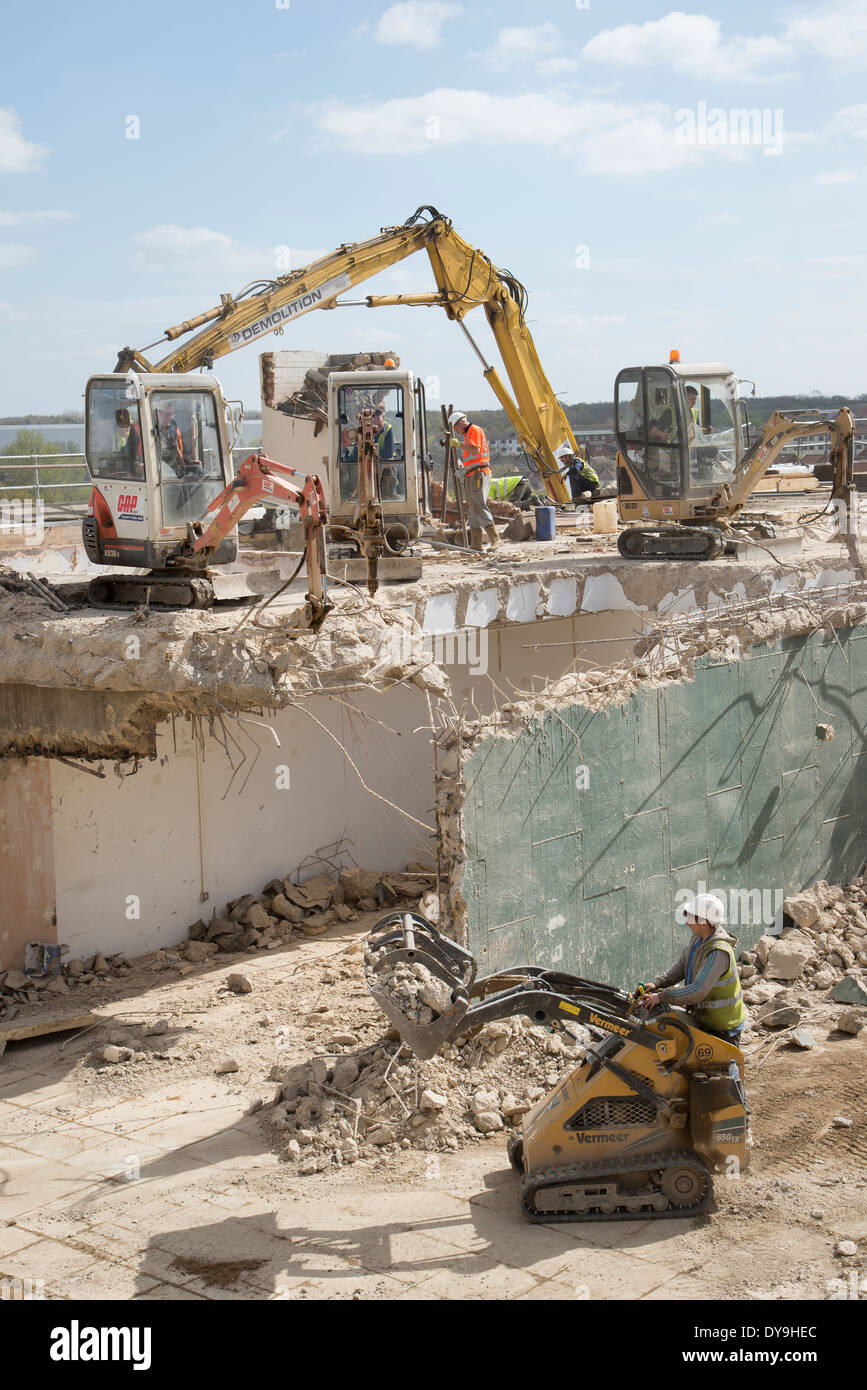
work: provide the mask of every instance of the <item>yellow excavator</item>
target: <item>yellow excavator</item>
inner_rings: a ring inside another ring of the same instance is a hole
[[[615,381],[615,421],[619,517],[625,525],[618,538],[619,551],[625,558],[712,559],[741,540],[772,538],[772,523],[743,517],[743,509],[756,485],[792,439],[826,433],[831,436],[832,498],[842,509],[840,532],[857,529],[848,523],[855,505],[854,462],[855,425],[851,412],[843,407],[832,418],[813,411],[773,414],[753,440],[745,402],[738,394],[739,379],[723,363],[683,364],[674,349],[667,365],[622,369]]]
[[[507,415],[524,451],[533,459],[553,500],[568,504],[572,496],[556,451],[568,443],[582,456],[562,406],[543,369],[526,321],[527,293],[521,282],[459,236],[448,217],[428,205],[419,208],[401,225],[383,228],[379,235],[362,242],[345,243],[317,261],[276,279],[251,283],[239,295],[222,294],[220,304],[167,330],[158,341],[178,344],[155,363],[145,356],[146,349],[122,348],[114,371],[118,373],[182,373],[212,369],[216,359],[284,328],[309,311],[355,302],[368,307],[438,307],[462,329],[481,363],[484,376]],[[427,252],[437,287],[432,293],[368,296],[360,302],[339,299],[353,287],[420,251]],[[511,394],[466,327],[465,316],[478,305],[483,308],[515,396]]]
[[[221,508],[224,489],[232,489],[231,437],[238,424],[211,369],[217,359],[282,329],[313,309],[333,309],[350,288],[421,250],[428,254],[438,289],[430,294],[369,296],[362,302],[369,307],[400,305],[439,307],[463,330],[481,361],[486,379],[505,410],[525,452],[533,459],[553,500],[568,504],[571,494],[558,453],[567,444],[582,458],[563,409],[542,368],[525,317],[527,293],[519,281],[461,238],[442,213],[425,205],[404,222],[364,242],[346,243],[321,259],[287,275],[247,285],[238,295],[222,294],[220,304],[166,330],[158,341],[174,345],[156,362],[144,354],[151,349],[122,348],[113,373],[90,377],[86,393],[86,455],[94,489],[82,533],[88,557],[98,565],[150,567],[144,577],[103,576],[91,586],[94,603],[143,602],[206,607],[220,596],[235,597],[240,580],[221,581],[215,570],[237,558],[236,532],[216,536],[209,530],[212,510]],[[369,490],[356,498],[355,517],[340,525],[367,561],[368,587],[376,590],[378,557],[393,552],[387,507],[383,507],[377,458],[363,470]],[[470,310],[482,305],[515,395],[484,357],[463,321]],[[308,574],[325,572],[321,533],[324,510],[316,508],[306,514]],[[251,460],[244,507],[270,500],[258,468]],[[307,605],[315,623],[324,600],[320,580],[312,583]],[[396,379],[384,374],[383,391],[391,390]],[[264,459],[272,479],[280,464]],[[296,473],[296,485],[303,489],[307,482]],[[339,479],[331,492],[339,498]]]
[[[520,1014],[538,1025],[579,1024],[595,1039],[585,1046],[583,1059],[529,1110],[508,1146],[510,1162],[520,1176],[520,1204],[527,1219],[541,1223],[692,1216],[706,1211],[712,1199],[714,1170],[734,1178],[746,1170],[748,1158],[748,1109],[743,1081],[744,1061],[739,1048],[701,1030],[686,1010],[664,1007],[638,1014],[636,996],[611,985],[537,967],[521,966],[477,981],[473,955],[417,913],[396,912],[376,923],[365,945],[365,973],[369,991],[410,1050],[422,1060],[431,1058],[440,1047],[493,1021]],[[431,992],[418,997],[422,981]]]

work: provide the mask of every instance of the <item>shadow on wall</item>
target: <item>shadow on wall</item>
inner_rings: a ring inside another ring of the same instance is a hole
[[[864,858],[864,795],[867,777],[867,625],[756,646],[738,661],[698,660],[693,680],[642,689],[625,704],[599,711],[564,705],[508,739],[490,733],[469,755],[463,766],[464,836],[463,895],[466,905],[466,938],[484,973],[527,961],[618,982],[645,977],[671,960],[681,932],[673,923],[679,891],[722,891],[737,908],[759,913],[730,919],[744,950],[779,919],[783,897],[818,878],[845,883],[858,873]],[[455,795],[442,774],[439,790]],[[819,731],[831,724],[833,739]]]

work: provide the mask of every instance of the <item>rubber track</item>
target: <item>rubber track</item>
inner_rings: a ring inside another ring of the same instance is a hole
[[[673,1216],[693,1216],[706,1212],[713,1194],[712,1175],[703,1163],[688,1151],[668,1151],[642,1155],[632,1158],[552,1168],[525,1175],[520,1186],[520,1197],[523,1214],[531,1221],[541,1224],[571,1221],[587,1221],[669,1219]],[[689,1207],[670,1205],[660,1212],[652,1209],[632,1211],[626,1209],[611,1213],[561,1213],[536,1210],[533,1203],[536,1193],[546,1187],[557,1186],[565,1182],[615,1178],[621,1174],[684,1166],[695,1168],[707,1181],[706,1191],[699,1201]]]

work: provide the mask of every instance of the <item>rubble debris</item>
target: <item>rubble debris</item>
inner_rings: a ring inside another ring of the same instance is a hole
[[[217,1075],[234,1073],[240,1070],[240,1065],[238,1061],[235,1057],[230,1056],[222,1059],[215,1068],[215,1072]]]
[[[758,1017],[764,1028],[794,1028],[800,1023],[801,1015],[798,1009],[791,1006],[780,1006],[773,1001],[762,1006],[758,1013]]]
[[[357,1161],[389,1162],[389,1156],[409,1148],[429,1152],[451,1151],[515,1125],[559,1077],[561,1070],[571,1070],[583,1056],[583,1042],[559,1027],[556,1031],[517,1017],[485,1025],[444,1046],[434,1058],[421,1063],[397,1041],[381,1040],[338,1056],[318,1056],[283,1071],[271,1120],[281,1151],[293,1163],[305,1156],[297,1171],[303,1175]],[[430,981],[408,969],[402,983],[420,1014],[431,1009],[422,999]]]
[[[400,961],[382,972],[377,967],[385,953],[384,949],[365,951],[365,973],[369,986],[380,989],[393,1000],[398,1009],[413,1023],[430,1024],[449,1008],[452,1002],[452,989],[447,983],[434,976],[422,962],[415,961],[410,964]]]
[[[858,1252],[858,1248],[856,1242],[850,1239],[844,1239],[837,1242],[834,1248],[834,1253],[840,1256],[847,1257],[857,1256]]]
[[[826,999],[845,1004],[867,1004],[867,877],[861,877],[845,888],[820,881],[783,901],[784,924],[781,934],[761,936],[752,951],[742,952],[739,963],[746,1004],[757,1009],[761,1023],[770,1026],[793,1026],[771,1023],[773,1003],[782,1015],[787,1010],[813,1009],[820,1002],[815,995],[829,992]]]
[[[852,1009],[843,1012],[838,1018],[836,1022],[836,1030],[856,1037],[862,1030],[865,1024],[865,1017],[857,1013]]]
[[[398,367],[400,363],[400,357],[392,352],[358,352],[353,354],[330,354],[320,368],[312,368],[307,371],[302,386],[281,402],[275,402],[276,409],[287,415],[316,421],[318,426],[317,433],[328,424],[327,394],[329,372],[341,371],[381,370],[388,359]],[[270,369],[273,391],[273,363]],[[265,360],[272,356],[266,353]]]
[[[435,895],[436,871],[431,867],[411,860],[403,872],[348,868],[336,875],[322,872],[296,884],[291,874],[270,880],[259,894],[248,893],[228,902],[223,916],[214,912],[208,924],[200,919],[189,926],[187,938],[173,950],[163,948],[129,960],[122,952],[107,957],[101,952],[60,963],[59,973],[36,976],[14,969],[0,972],[0,1019],[10,1020],[16,1005],[45,1003],[45,996],[65,994],[71,989],[122,978],[135,968],[147,967],[155,971],[171,968],[181,975],[217,956],[272,949],[300,936],[323,935],[333,924],[357,920],[361,911],[376,911],[379,907],[417,909],[420,897]],[[254,987],[247,976],[236,972],[225,979],[227,989],[247,994]]]
[[[834,1128],[840,1128],[847,1129],[852,1127],[852,1121],[847,1117],[838,1115],[834,1117],[832,1124]]]
[[[253,986],[251,981],[247,975],[235,972],[229,975],[226,980],[226,986],[232,992],[238,994],[243,994],[252,992]]]
[[[134,1050],[128,1047],[120,1046],[112,1044],[108,1044],[101,1049],[98,1054],[101,1060],[112,1064],[116,1064],[133,1060],[134,1055]]]
[[[831,991],[831,997],[835,1002],[861,1004],[867,1004],[867,990],[862,982],[850,975],[846,975],[834,985]]]

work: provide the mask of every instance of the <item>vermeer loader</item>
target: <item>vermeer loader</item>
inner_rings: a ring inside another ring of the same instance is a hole
[[[522,1131],[509,1141],[509,1159],[521,1177],[520,1200],[525,1216],[537,1222],[689,1216],[704,1212],[711,1202],[713,1171],[735,1176],[747,1167],[747,1112],[741,1053],[737,1048],[702,1031],[684,1010],[664,1007],[638,1016],[635,996],[609,985],[528,965],[476,981],[473,955],[416,913],[392,913],[378,921],[365,945],[368,989],[412,1052],[422,1060],[432,1057],[441,1046],[493,1020],[521,1014],[538,1024],[572,1021],[589,1029],[592,1039],[581,1062],[523,1117]],[[418,981],[437,1008],[418,1001]]]

